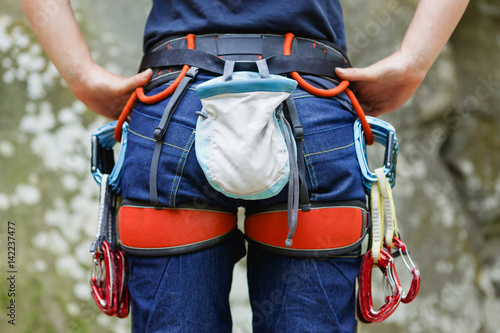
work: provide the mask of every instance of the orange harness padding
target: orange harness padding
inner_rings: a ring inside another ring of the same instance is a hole
[[[238,215],[222,211],[182,208],[170,208],[156,209],[151,206],[140,206],[123,204],[119,210],[118,223],[118,229],[121,245],[127,253],[143,255],[174,255],[199,250],[219,243],[236,227]]]
[[[246,217],[245,224],[245,232],[248,240],[254,244],[263,247],[268,251],[286,255],[303,257],[314,256],[332,256],[346,253],[353,250],[360,244],[366,233],[368,220],[367,210],[358,206],[338,205],[332,206],[312,207],[311,211],[305,212],[299,211],[296,231],[291,247],[286,247],[285,242],[288,232],[287,210],[277,210],[258,213]]]

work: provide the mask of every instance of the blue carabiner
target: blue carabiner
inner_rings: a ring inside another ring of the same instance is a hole
[[[384,173],[391,186],[394,187],[396,179],[396,171],[397,157],[399,149],[398,142],[395,129],[392,125],[380,119],[374,117],[366,116],[366,119],[369,124],[375,139],[375,141],[385,146],[384,163],[383,167]],[[355,121],[354,128],[354,139],[357,157],[363,178],[363,183],[365,188],[365,192],[369,194],[371,190],[371,183],[377,181],[376,175],[370,170],[367,157],[366,148],[366,143],[363,129],[359,120],[359,119]]]
[[[91,139],[92,145],[91,172],[96,182],[97,182],[100,186],[103,174],[109,174],[108,183],[114,193],[119,194],[121,190],[121,171],[123,164],[128,138],[128,123],[125,122],[122,127],[122,138],[118,155],[118,156],[115,162],[113,148],[117,142],[114,137],[114,132],[117,122],[118,121],[113,121],[96,129],[92,134]]]

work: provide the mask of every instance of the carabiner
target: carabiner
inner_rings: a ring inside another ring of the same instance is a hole
[[[120,150],[115,163],[113,148],[117,142],[114,137],[114,132],[117,122],[116,120],[100,127],[92,133],[91,140],[91,172],[96,182],[100,185],[101,183],[103,174],[109,174],[109,178],[108,183],[113,191],[118,194],[120,193],[121,174],[121,170],[123,163],[128,139],[128,123],[124,123],[122,126],[122,137],[120,145]]]
[[[384,173],[391,186],[394,187],[396,179],[396,167],[399,148],[395,130],[393,126],[386,122],[380,119],[368,116],[365,117],[370,127],[376,142],[385,145],[384,163],[383,167]],[[354,140],[358,162],[360,166],[366,194],[369,194],[371,189],[371,182],[377,182],[376,174],[370,170],[366,150],[365,132],[359,119],[354,122]]]
[[[359,277],[358,303],[357,308],[358,316],[361,321],[365,323],[378,323],[383,321],[393,313],[401,302],[402,294],[402,289],[399,283],[394,266],[394,261],[392,255],[382,247],[380,254],[380,258],[377,264],[374,264],[373,258],[370,250],[363,256]],[[391,290],[391,294],[385,296],[385,304],[376,312],[373,308],[371,285],[372,267],[376,265],[381,270],[387,283]]]
[[[419,270],[413,262],[405,244],[402,240],[395,236],[393,239],[393,246],[398,249],[400,255],[405,265],[412,276],[412,281],[409,289],[407,293],[403,293],[401,301],[406,304],[411,302],[417,295],[419,291],[421,278]],[[404,258],[407,257],[408,261]],[[399,283],[399,277],[398,280]]]
[[[118,297],[116,316],[120,318],[124,318],[128,316],[129,310],[129,292],[126,283],[126,272],[127,274],[126,265],[126,257],[122,250],[120,249],[114,253],[115,257],[114,258],[116,266],[117,285]]]
[[[93,258],[94,264],[91,275],[90,283],[92,295],[98,306],[104,313],[111,316],[116,314],[117,308],[117,289],[115,269],[114,254],[110,246],[107,241],[103,240],[101,246],[100,250],[93,253]]]

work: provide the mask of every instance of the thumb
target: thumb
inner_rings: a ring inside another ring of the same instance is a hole
[[[124,82],[122,87],[124,91],[131,91],[137,88],[138,87],[146,85],[150,80],[152,76],[152,69],[148,69],[144,71],[126,79]]]
[[[343,68],[337,67],[335,71],[339,78],[349,81],[360,81],[375,82],[380,79],[380,73],[375,67],[369,66],[370,67],[358,68]]]

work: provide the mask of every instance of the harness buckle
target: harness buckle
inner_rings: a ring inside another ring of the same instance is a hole
[[[365,117],[370,127],[376,142],[385,145],[384,161],[383,170],[385,175],[388,180],[391,187],[394,187],[396,179],[396,170],[397,158],[399,147],[395,129],[392,125],[380,119],[368,116]],[[357,157],[361,170],[365,192],[370,193],[372,182],[377,182],[377,177],[375,173],[371,171],[368,162],[365,137],[365,132],[359,119],[357,119],[354,125],[354,139]]]
[[[293,129],[293,133],[296,140],[300,140],[303,139],[304,135],[304,131],[302,126],[301,125],[299,126],[294,126]]]
[[[191,66],[189,70],[186,72],[185,76],[187,76],[191,78],[195,78],[198,74],[199,70],[199,68],[192,66]]]
[[[165,130],[160,127],[156,127],[154,130],[153,136],[156,141],[159,142],[163,139],[164,134]]]

